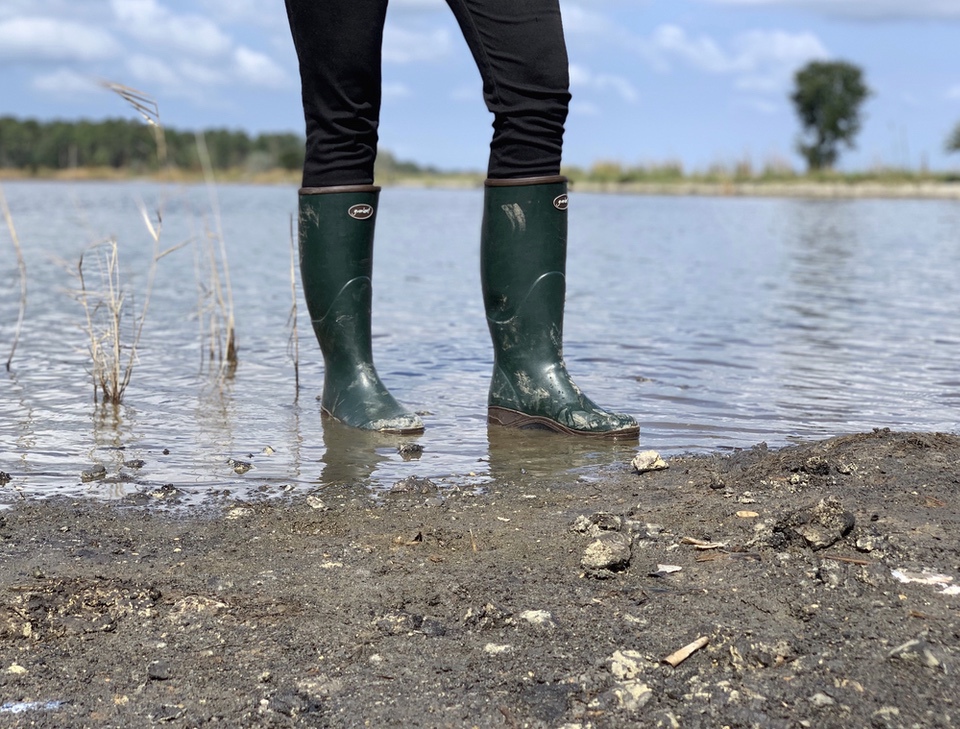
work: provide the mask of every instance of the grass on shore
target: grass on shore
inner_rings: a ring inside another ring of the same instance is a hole
[[[749,160],[728,164],[715,164],[704,170],[686,171],[679,162],[662,162],[632,166],[612,161],[598,162],[588,168],[568,166],[561,170],[573,184],[585,189],[613,190],[652,186],[663,187],[748,185],[753,186],[841,186],[876,185],[893,187],[960,184],[960,171],[929,171],[880,166],[868,170],[849,172],[829,170],[798,172],[784,162],[769,162],[758,170]],[[0,167],[0,180],[119,181],[146,179],[185,184],[210,182],[210,170],[190,170],[167,166],[160,171],[144,169],[99,167],[60,169],[17,170]],[[376,172],[377,184],[392,186],[471,188],[482,186],[485,175],[481,172],[453,172],[396,170],[386,165]],[[255,171],[239,167],[216,171],[217,184],[251,184],[300,186],[300,172],[277,168]]]

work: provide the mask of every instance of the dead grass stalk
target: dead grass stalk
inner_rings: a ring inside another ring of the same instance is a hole
[[[2,187],[0,187],[0,206],[10,234],[17,259],[21,294],[20,299],[18,317],[10,353],[6,362],[6,371],[10,371],[12,362],[19,340],[23,324],[27,299],[27,283],[25,262],[19,240],[9,208]]]

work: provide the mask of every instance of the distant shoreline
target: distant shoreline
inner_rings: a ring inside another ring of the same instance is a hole
[[[602,182],[572,179],[570,184],[571,190],[581,192],[654,196],[773,197],[824,199],[925,199],[960,200],[960,181],[841,179],[833,180],[814,180],[802,178],[776,181],[755,180],[751,181],[682,179],[656,182]],[[203,175],[173,169],[162,174],[139,175],[127,170],[78,168],[69,170],[43,171],[36,175],[19,170],[0,169],[0,182],[20,181],[101,182],[145,181],[185,184],[204,183]],[[376,182],[385,187],[448,189],[468,189],[483,186],[483,174],[463,174],[391,176]],[[216,184],[286,185],[299,186],[301,174],[280,170],[273,170],[261,173],[250,174],[239,171],[216,174]]]

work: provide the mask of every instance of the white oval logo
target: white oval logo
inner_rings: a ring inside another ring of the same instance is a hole
[[[559,210],[563,211],[567,210],[568,204],[568,198],[567,194],[562,194],[555,198],[553,202],[554,207]]]
[[[365,220],[372,217],[374,210],[372,206],[368,204],[359,204],[351,206],[348,210],[348,214],[353,218],[359,220]]]

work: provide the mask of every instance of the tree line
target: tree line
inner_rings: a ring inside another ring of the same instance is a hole
[[[111,168],[147,173],[168,165],[190,172],[202,171],[197,133],[163,129],[163,144],[158,146],[157,129],[138,120],[116,119],[77,122],[22,120],[8,116],[0,117],[0,168],[23,170],[31,172],[77,168]],[[795,150],[806,160],[809,171],[832,170],[843,148],[853,148],[862,124],[861,106],[872,94],[859,67],[846,61],[813,61],[796,72],[790,98],[802,126]],[[304,138],[293,133],[249,135],[241,130],[211,129],[201,133],[214,170],[242,170],[255,173],[277,169],[295,171],[303,168]],[[436,169],[396,160],[387,150],[379,150],[376,175],[387,177],[443,174]],[[652,170],[639,170],[640,177],[683,178],[682,168],[672,163]],[[960,123],[945,140],[946,151],[960,152]],[[599,178],[623,176],[619,165],[600,165]]]
[[[189,171],[200,171],[202,167],[196,133],[163,128],[164,161],[158,151],[156,129],[138,120],[112,119],[101,121],[41,121],[0,116],[0,168],[23,170],[35,173],[41,170],[60,170],[74,168],[109,168],[148,172],[158,170],[163,164]],[[249,135],[241,130],[211,129],[201,133],[214,170],[243,169],[255,172],[273,169],[300,170],[304,156],[304,139],[291,133]]]

